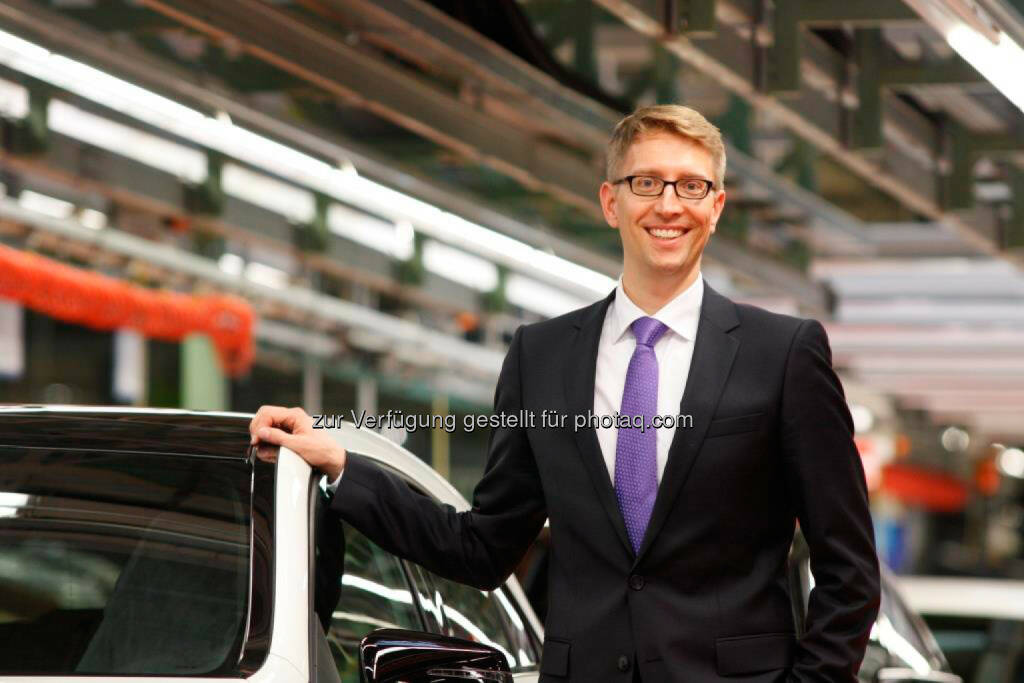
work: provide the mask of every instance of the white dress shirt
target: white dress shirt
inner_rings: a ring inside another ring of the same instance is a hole
[[[694,283],[651,316],[669,327],[653,346],[658,363],[658,389],[657,414],[677,416],[689,372],[698,325],[704,289],[700,271]],[[616,290],[615,297],[607,310],[599,342],[595,377],[594,416],[611,415],[620,411],[628,366],[636,346],[635,338],[630,327],[635,320],[648,315],[625,294],[620,277]],[[596,431],[601,449],[611,480],[615,482],[615,465],[618,428],[598,426]],[[657,428],[657,480],[660,485],[668,457],[668,453],[676,427]]]
[[[703,296],[703,279],[699,271],[695,282],[652,316],[669,327],[654,345],[659,371],[657,415],[677,415],[690,368]],[[635,339],[630,327],[635,320],[648,315],[624,293],[620,277],[617,285],[615,297],[607,310],[599,342],[595,379],[594,416],[612,415],[620,410],[628,366],[635,348]],[[614,481],[617,427],[598,427],[596,431],[603,456],[612,482]],[[668,453],[675,431],[675,426],[657,428],[657,479],[660,484],[667,461]],[[327,485],[332,493],[340,483],[340,476]]]

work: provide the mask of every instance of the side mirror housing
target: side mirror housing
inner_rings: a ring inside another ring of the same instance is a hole
[[[436,634],[396,629],[380,629],[370,633],[361,641],[359,653],[361,680],[367,683],[462,683],[469,680],[491,683],[514,683],[505,655],[500,650],[484,644]]]

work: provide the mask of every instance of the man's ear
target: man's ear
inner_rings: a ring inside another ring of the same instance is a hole
[[[717,224],[726,203],[726,194],[725,190],[720,190],[715,196],[710,225],[710,231],[712,234],[716,231]]]
[[[616,211],[616,204],[617,200],[615,186],[606,181],[600,186],[599,197],[604,217],[609,226],[617,229],[619,221]]]

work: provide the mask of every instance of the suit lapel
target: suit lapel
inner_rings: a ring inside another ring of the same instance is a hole
[[[567,404],[570,421],[577,415],[587,415],[593,412],[597,355],[601,332],[608,307],[615,295],[614,289],[609,296],[583,310],[576,320],[575,338],[571,342],[564,377]],[[630,556],[633,554],[614,490],[600,447],[595,429],[588,427],[574,431],[574,438],[593,485],[613,527]]]
[[[692,468],[732,366],[740,341],[728,332],[739,325],[734,303],[712,289],[705,280],[702,306],[691,364],[679,411],[679,415],[692,415],[692,427],[677,427],[670,448],[666,466],[657,494],[654,506],[636,562],[643,557],[659,532]]]

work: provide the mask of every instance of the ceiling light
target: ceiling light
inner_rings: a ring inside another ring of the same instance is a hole
[[[941,433],[940,441],[943,447],[950,452],[961,452],[966,451],[969,445],[969,434],[964,430],[954,426],[949,426]]]
[[[241,256],[231,253],[225,253],[218,259],[218,266],[224,272],[234,276],[238,276],[242,274],[245,265],[244,260]]]
[[[244,273],[246,278],[254,283],[263,285],[275,289],[282,289],[288,285],[288,274],[284,271],[255,261],[248,263],[245,267]]]
[[[51,52],[6,32],[0,31],[0,63],[205,147],[260,168],[354,206],[359,206],[396,222],[407,221],[426,234],[582,296],[605,295],[615,285],[612,278],[489,229],[353,173],[351,168],[336,166],[233,124],[230,120],[211,116],[76,61]]]
[[[1,79],[0,80],[0,116],[15,119],[21,119],[27,117],[29,110],[29,98],[27,89],[20,85]]]
[[[207,178],[207,157],[203,151],[173,142],[90,113],[59,100],[50,100],[47,113],[47,125],[50,130],[88,144],[134,160],[192,183],[201,183]]]
[[[74,205],[69,202],[43,194],[29,190],[23,190],[19,196],[18,203],[25,209],[56,218],[66,218],[72,215],[74,211]]]
[[[997,468],[1004,474],[1016,478],[1024,478],[1024,451],[1018,448],[1005,448],[997,457]]]
[[[423,264],[426,269],[449,280],[482,292],[492,291],[498,285],[498,269],[492,262],[433,240],[427,240],[423,247]]]
[[[585,305],[583,301],[547,285],[519,275],[510,274],[506,282],[505,293],[508,302],[525,309],[545,316],[554,317]]]
[[[959,24],[949,29],[945,35],[947,41],[959,55],[987,79],[1015,105],[1024,112],[1024,79],[1021,75],[1024,70],[1024,49],[1003,32],[999,32],[994,42],[964,24]]]
[[[107,226],[108,219],[106,214],[97,210],[89,208],[82,208],[79,212],[78,221],[85,227],[95,230],[101,230]]]
[[[327,227],[333,233],[398,259],[407,261],[414,254],[414,236],[412,226],[407,222],[395,224],[338,204],[331,204],[327,211]]]
[[[222,169],[221,176],[221,185],[225,193],[272,212],[284,216],[291,221],[304,224],[311,223],[315,217],[316,209],[314,196],[311,192],[232,163],[226,163]]]

